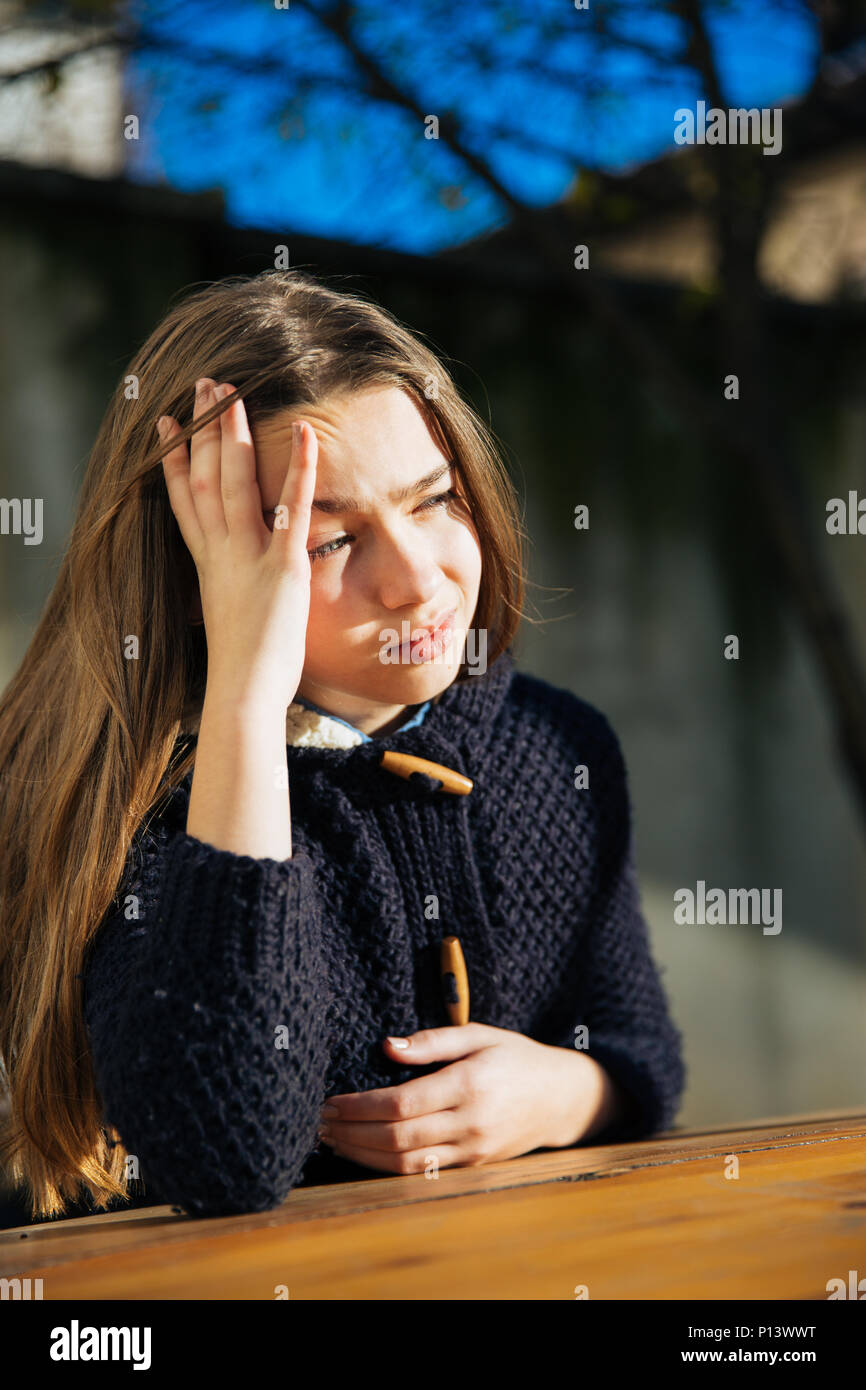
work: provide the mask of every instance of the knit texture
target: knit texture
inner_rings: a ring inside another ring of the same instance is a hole
[[[173,790],[166,809],[138,832],[112,909],[91,945],[85,966],[85,1015],[104,1113],[138,1161],[147,1196],[201,1216],[271,1209],[297,1185],[382,1176],[319,1147],[316,1130],[327,1096],[401,1084],[445,1065],[405,1066],[385,1056],[383,1038],[448,1025],[438,965],[441,937],[457,934],[468,968],[471,1019],[572,1049],[578,1025],[588,1026],[588,1051],[620,1085],[630,1100],[629,1114],[591,1142],[643,1137],[672,1123],[686,1078],[681,1044],[651,952],[636,881],[627,775],[617,737],[603,714],[583,699],[517,670],[508,651],[485,673],[451,685],[417,726],[347,748],[287,745],[293,856],[284,862],[222,851],[185,833],[192,772]],[[385,749],[403,751],[458,770],[475,783],[468,796],[450,794],[431,776],[401,777],[379,766]],[[588,766],[589,787],[574,787],[577,765]]]

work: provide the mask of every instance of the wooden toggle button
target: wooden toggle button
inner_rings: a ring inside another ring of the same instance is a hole
[[[442,939],[440,950],[440,963],[444,1000],[451,1024],[461,1026],[469,1022],[469,995],[468,976],[463,953],[458,937],[450,934]]]
[[[441,781],[443,790],[456,794],[465,795],[469,794],[473,788],[473,782],[462,774],[441,764],[405,753],[389,750],[383,754],[380,765],[387,770],[408,780],[416,771]]]

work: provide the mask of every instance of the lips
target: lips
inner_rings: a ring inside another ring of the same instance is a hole
[[[410,638],[402,643],[394,645],[391,650],[402,655],[425,646],[442,646],[447,639],[457,611],[456,607],[448,610],[443,610],[431,624],[412,624],[409,628]]]
[[[433,634],[443,627],[448,619],[453,619],[456,614],[456,609],[443,610],[431,624],[417,624],[413,625],[412,632],[421,631]]]

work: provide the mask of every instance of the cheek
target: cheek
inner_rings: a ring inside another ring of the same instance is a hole
[[[326,573],[318,571],[314,562],[311,578],[309,612],[306,633],[306,645],[308,653],[321,651],[328,645],[329,637],[340,624],[341,602],[341,589]],[[342,595],[343,603],[346,595]]]
[[[337,559],[333,561],[324,560],[312,563],[309,612],[306,633],[306,650],[309,657],[328,669],[346,660],[346,645],[335,639],[335,634],[344,634],[349,646],[356,637],[356,629],[369,623],[370,604],[363,580],[357,573],[347,576],[344,563]]]
[[[480,545],[475,529],[465,524],[450,528],[447,540],[447,556],[452,567],[458,571],[465,588],[469,591],[480,582],[482,562]]]

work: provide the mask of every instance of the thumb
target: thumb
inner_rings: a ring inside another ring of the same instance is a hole
[[[501,1031],[486,1025],[471,1022],[464,1025],[453,1025],[419,1031],[404,1038],[386,1038],[383,1045],[391,1057],[400,1059],[407,1064],[422,1064],[440,1060],[453,1060],[470,1054],[492,1044],[496,1039],[494,1035]]]

